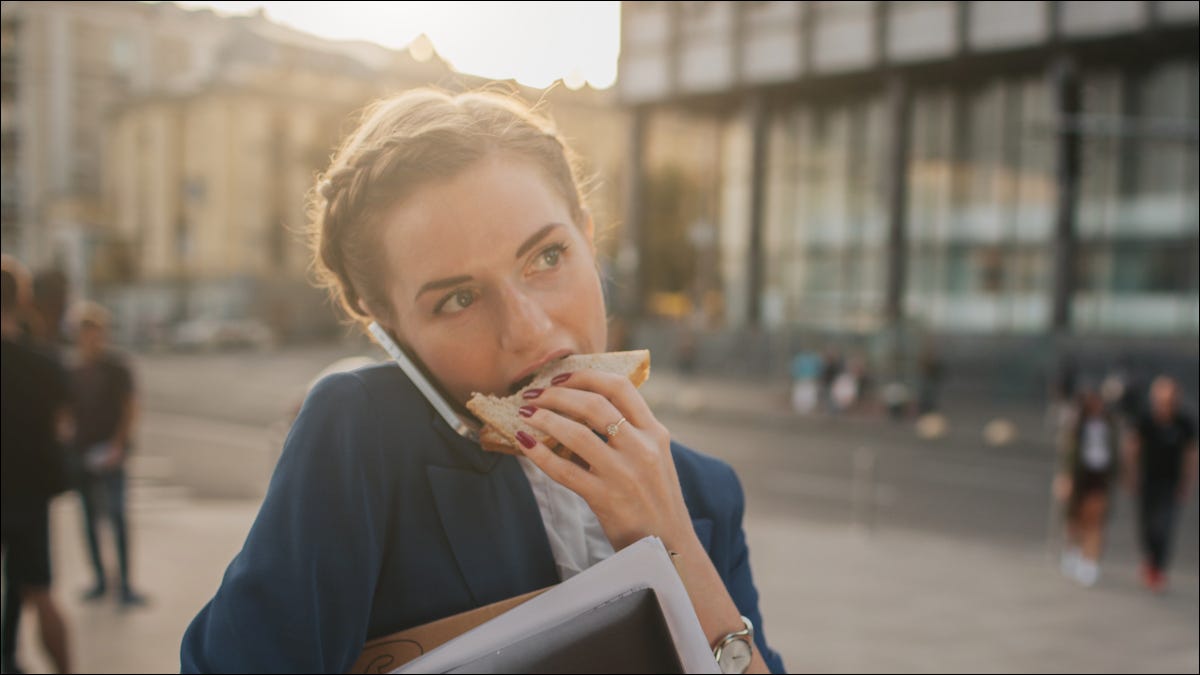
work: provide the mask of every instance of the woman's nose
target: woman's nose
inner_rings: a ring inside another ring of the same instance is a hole
[[[549,316],[539,301],[521,289],[510,287],[501,292],[503,300],[498,308],[501,315],[498,319],[501,347],[506,351],[516,353],[536,351],[542,347],[546,336],[551,332],[552,322]]]

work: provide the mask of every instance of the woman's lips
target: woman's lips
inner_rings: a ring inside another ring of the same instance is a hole
[[[525,375],[512,382],[509,389],[509,395],[513,394],[527,386],[532,382],[536,374],[552,362],[563,359],[574,353],[572,350],[564,349],[553,353],[547,358],[540,361],[530,368]]]

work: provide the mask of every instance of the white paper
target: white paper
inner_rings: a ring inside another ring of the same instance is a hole
[[[684,671],[690,673],[716,673],[720,672],[686,591],[662,542],[656,537],[646,537],[581,573],[507,612],[467,632],[392,672],[399,673],[441,673],[478,658],[579,615],[631,590],[649,588],[655,592]]]

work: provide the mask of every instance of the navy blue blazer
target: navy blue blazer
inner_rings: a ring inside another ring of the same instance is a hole
[[[332,375],[319,382],[307,398],[287,440],[260,511],[239,554],[232,560],[216,593],[188,627],[181,645],[182,672],[346,672],[354,663],[366,641],[560,582],[532,490],[515,457],[487,452],[453,432],[396,367],[388,364]],[[783,671],[780,657],[767,647],[742,526],[744,495],[729,465],[674,444],[672,451],[686,502],[697,533],[741,612],[755,623],[757,647],[774,673]]]

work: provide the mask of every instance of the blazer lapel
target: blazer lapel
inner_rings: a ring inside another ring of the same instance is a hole
[[[436,413],[432,423],[464,468],[428,465],[426,470],[441,523],[465,583],[473,599],[482,606],[560,582],[539,511],[527,479],[514,457],[484,451],[475,443],[458,435]],[[701,517],[692,519],[694,529],[704,549],[712,556],[712,519]]]
[[[460,572],[473,599],[481,606],[554,584],[559,580],[537,505],[527,480],[514,458],[498,456],[490,471],[428,465],[426,469],[439,517]]]

